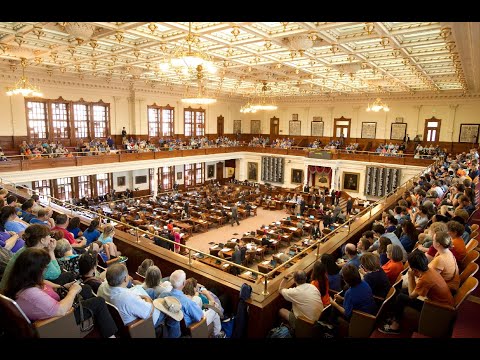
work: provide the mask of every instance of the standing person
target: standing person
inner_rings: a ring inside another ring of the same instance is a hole
[[[231,222],[232,227],[233,227],[235,220],[238,226],[239,225],[240,225],[238,218],[238,209],[236,204],[234,203],[231,208],[232,215]]]
[[[122,135],[122,140],[125,140],[127,137],[127,132],[124,126],[121,133]]]
[[[347,199],[346,208],[347,214],[349,214],[350,215],[352,211],[353,205],[353,201],[351,197],[349,197],[348,201]]]
[[[333,206],[335,203],[336,192],[334,188],[333,187],[330,194],[331,198],[331,205]]]

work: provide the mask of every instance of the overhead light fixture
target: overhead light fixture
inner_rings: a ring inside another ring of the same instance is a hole
[[[182,47],[180,47],[173,52],[170,62],[172,66],[177,68],[182,67],[187,70],[194,71],[200,64],[203,68],[203,69],[211,73],[215,73],[217,69],[213,64],[211,57],[199,48],[198,47],[199,40],[197,36],[192,33],[191,28],[191,22],[189,22],[189,31],[185,41],[187,45],[187,51]]]
[[[198,93],[196,96],[190,97],[185,97],[180,100],[184,103],[193,104],[207,105],[211,104],[216,103],[217,99],[209,97],[205,95],[205,87],[203,83],[203,66],[201,65],[197,65],[196,69],[197,73],[198,89]]]
[[[366,111],[369,111],[378,112],[381,110],[385,111],[383,112],[387,112],[390,110],[387,104],[383,102],[380,98],[377,98],[372,104],[368,104]]]
[[[36,97],[43,97],[43,95],[39,89],[31,84],[25,75],[25,68],[27,64],[26,58],[21,58],[22,72],[22,76],[19,81],[16,82],[13,87],[8,87],[7,90],[6,95],[10,96],[15,95],[21,95],[25,97],[31,96]]]
[[[268,111],[277,110],[278,108],[276,105],[269,101],[267,101],[266,91],[270,90],[270,87],[268,86],[266,81],[261,82],[263,85],[261,89],[262,93],[259,97],[258,102],[251,105],[250,108],[254,110],[263,110]]]

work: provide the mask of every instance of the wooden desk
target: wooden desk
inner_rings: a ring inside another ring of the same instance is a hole
[[[206,258],[197,258],[196,260],[214,267],[218,269],[223,271],[228,272],[230,268],[230,264],[220,262],[220,264],[218,264],[217,260],[209,257],[204,257]]]

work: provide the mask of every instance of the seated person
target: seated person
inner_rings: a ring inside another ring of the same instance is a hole
[[[146,291],[149,296],[153,299],[157,298],[163,293],[172,291],[172,286],[170,282],[166,281],[162,282],[162,274],[160,269],[157,266],[153,265],[147,269],[144,282],[142,286]]]
[[[386,324],[378,329],[380,332],[388,334],[400,334],[400,321],[405,307],[409,306],[421,311],[424,302],[419,299],[419,297],[425,297],[432,301],[449,306],[454,306],[454,300],[450,290],[447,284],[441,275],[436,271],[428,267],[428,259],[423,251],[415,250],[408,255],[408,262],[410,266],[408,273],[408,289],[403,289],[401,293],[397,296],[395,303],[395,314],[394,319],[390,324]]]
[[[287,283],[292,277],[284,277],[279,285],[279,291],[286,300],[292,302],[292,310],[290,311],[284,308],[279,310],[280,319],[287,321],[292,328],[295,329],[295,321],[298,316],[303,316],[313,322],[318,320],[323,310],[323,305],[320,292],[315,286],[307,282],[307,277],[305,271],[299,270],[294,273],[293,276],[296,287],[286,288]]]
[[[97,252],[93,251],[87,251],[79,256],[78,264],[79,274],[83,283],[89,285],[92,289],[95,294],[97,294],[98,289],[101,284],[104,280],[106,272],[102,272],[103,278],[97,275],[96,269],[97,265]]]
[[[24,246],[25,243],[23,239],[16,233],[12,231],[0,231],[0,247],[4,248],[7,250],[12,251],[10,252],[15,253]]]
[[[65,239],[61,239],[57,240],[56,245],[54,252],[56,258],[59,265],[62,270],[68,272],[72,272],[75,278],[79,277],[78,261],[79,255],[73,253],[73,250],[69,242]]]
[[[93,219],[90,223],[89,227],[87,228],[83,234],[83,235],[86,239],[86,245],[90,245],[93,242],[97,240],[101,234],[99,230],[98,229],[99,223],[98,219]]]
[[[344,298],[336,293],[333,300],[331,303],[334,308],[348,321],[351,317],[354,309],[374,315],[378,309],[374,300],[372,291],[369,285],[364,281],[361,278],[358,268],[351,264],[347,264],[342,269],[343,279],[349,287],[345,294]]]
[[[139,318],[144,319],[152,318],[153,325],[157,328],[165,322],[167,326],[167,337],[173,337],[175,338],[180,336],[180,327],[179,320],[184,317],[179,307],[174,316],[172,311],[175,307],[174,300],[169,299],[168,307],[166,312],[164,307],[154,305],[152,300],[141,287],[136,287],[135,290],[127,289],[129,281],[128,270],[124,264],[117,263],[110,266],[106,272],[106,282],[102,283],[98,290],[98,296],[103,298],[116,306],[125,325]],[[177,319],[171,318],[172,315]]]
[[[380,261],[378,255],[371,253],[366,253],[361,256],[360,260],[361,264],[359,271],[362,276],[364,281],[369,285],[372,291],[373,295],[382,298],[386,297],[391,286],[388,278],[384,271],[380,265]]]
[[[403,257],[403,253],[401,249],[398,245],[388,244],[387,247],[386,253],[388,260],[382,267],[389,280],[390,284],[393,285],[397,279],[399,274],[403,271],[404,267],[402,261]]]
[[[82,236],[84,234],[83,233],[80,228],[80,218],[78,217],[74,217],[70,219],[70,220],[67,227],[67,230],[72,233],[73,237],[76,239]]]

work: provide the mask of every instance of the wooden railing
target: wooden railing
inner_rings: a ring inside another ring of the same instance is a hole
[[[405,165],[420,166],[424,167],[429,165],[434,160],[430,159],[420,159],[414,158],[412,154],[405,154],[401,156],[381,156],[377,153],[373,152],[369,152],[337,150],[324,150],[305,148],[294,148],[286,149],[266,147],[259,147],[237,146],[235,147],[227,147],[164,151],[146,152],[140,152],[136,153],[122,150],[118,150],[114,153],[106,153],[99,155],[92,155],[88,153],[70,153],[70,157],[52,157],[56,155],[42,155],[37,158],[29,157],[23,155],[11,156],[7,157],[8,161],[0,161],[0,172],[7,172],[37,170],[41,169],[63,167],[91,165],[148,160],[154,160],[168,158],[211,155],[216,154],[244,152],[281,155],[298,156],[331,160],[347,160]]]

